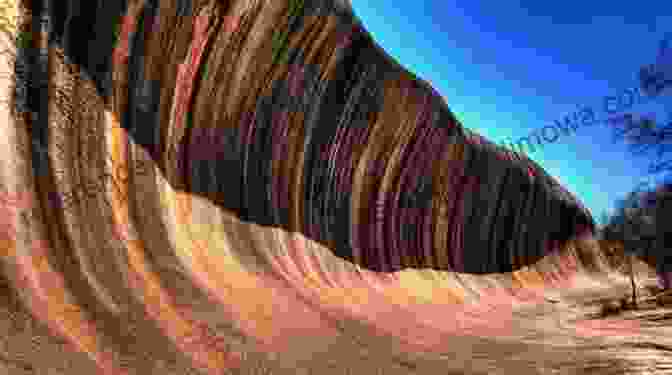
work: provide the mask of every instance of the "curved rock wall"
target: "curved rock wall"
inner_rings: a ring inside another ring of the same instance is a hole
[[[374,271],[395,271],[410,266],[478,273],[509,271],[531,263],[569,239],[582,226],[592,231],[593,221],[586,209],[551,177],[527,158],[515,155],[473,134],[468,134],[436,92],[426,83],[401,67],[376,44],[350,11],[324,1],[300,3],[284,10],[281,3],[241,2],[217,6],[187,1],[162,12],[156,3],[129,3],[129,10],[116,20],[120,31],[116,43],[109,44],[109,9],[96,10],[95,2],[80,7],[74,14],[95,14],[97,18],[54,15],[55,43],[63,46],[63,57],[72,57],[92,78],[109,104],[96,109],[100,118],[107,109],[136,144],[143,147],[174,189],[205,197],[245,221],[296,231],[333,249],[339,256]],[[86,49],[78,38],[93,26],[96,30]],[[65,62],[55,58],[56,70],[62,70]],[[54,124],[67,121],[52,115]]]
[[[7,283],[25,310],[107,373],[184,373],[193,367],[212,374],[224,368],[241,368],[257,360],[250,353],[265,353],[292,374],[300,360],[337,368],[333,349],[362,366],[393,356],[389,372],[408,373],[399,357],[418,352],[439,353],[454,337],[512,337],[511,327],[525,323],[517,308],[542,301],[551,292],[577,286],[577,275],[593,275],[593,282],[614,282],[591,236],[595,226],[588,210],[535,162],[508,151],[463,128],[434,88],[393,61],[372,39],[344,1],[302,1],[293,5],[286,1],[89,1],[63,2],[25,1],[21,29],[34,35],[17,54],[14,125],[5,128],[2,180],[9,216],[2,264]],[[43,7],[50,18],[49,47],[28,16]],[[43,76],[49,87],[34,84]]]

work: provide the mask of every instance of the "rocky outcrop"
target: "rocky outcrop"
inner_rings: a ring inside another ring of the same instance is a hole
[[[186,1],[179,8],[161,13],[157,3],[131,4],[124,14],[110,1],[100,10],[95,3],[78,5],[78,13],[93,16],[69,18],[54,10],[54,39],[63,49],[63,58],[77,64],[93,80],[99,93],[110,103],[97,109],[100,118],[105,108],[115,115],[134,143],[145,150],[173,188],[208,198],[243,220],[300,233],[331,248],[340,257],[375,271],[394,271],[411,266],[473,273],[506,272],[532,263],[553,249],[561,246],[580,229],[593,230],[593,222],[587,210],[554,179],[526,157],[513,154],[464,129],[438,94],[425,82],[399,66],[372,39],[348,8],[329,2],[298,2],[285,11],[280,4],[234,3],[228,8]],[[78,38],[89,29],[95,36],[84,49]],[[116,43],[111,40],[113,25],[120,31]]]
[[[542,303],[549,290],[568,290],[577,274],[609,274],[591,236],[595,226],[588,209],[533,161],[508,151],[465,129],[430,85],[402,67],[375,43],[345,1],[127,1],[67,1],[63,7],[46,1],[23,2],[36,16],[41,5],[50,17],[48,60],[37,52],[46,50],[46,34],[35,33],[18,55],[14,127],[7,129],[8,158],[1,175],[12,217],[3,260],[8,285],[35,318],[109,373],[182,373],[192,366],[212,373],[253,361],[239,353],[274,353],[288,370],[303,360],[333,364],[333,348],[342,348],[344,358],[356,358],[365,346],[370,356],[443,350],[447,340],[460,336],[512,336],[511,327],[522,326],[525,318],[516,313],[516,304]],[[389,372],[409,373],[396,358]],[[497,306],[497,319],[488,318],[487,305]],[[176,358],[171,364],[146,358]],[[24,22],[20,31],[38,27]]]

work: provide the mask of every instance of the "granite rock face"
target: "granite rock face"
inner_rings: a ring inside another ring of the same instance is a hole
[[[413,266],[473,273],[506,272],[532,263],[582,230],[593,230],[593,219],[581,203],[533,161],[506,150],[466,130],[431,86],[405,69],[378,46],[353,13],[347,2],[305,1],[272,4],[236,2],[227,7],[203,2],[180,0],[172,10],[160,9],[158,2],[130,2],[127,10],[120,1],[74,2],[64,8],[52,6],[53,38],[66,58],[87,73],[135,143],[146,149],[174,188],[209,198],[245,221],[297,231],[333,249],[338,256],[372,270],[391,271]],[[121,30],[114,41],[114,29]]]
[[[25,1],[20,31],[33,34],[18,52],[13,110],[17,125],[6,130],[7,161],[0,165],[12,231],[4,240],[6,283],[33,317],[83,355],[71,361],[91,360],[106,373],[187,373],[192,367],[211,373],[252,363],[256,357],[239,353],[273,353],[286,370],[303,360],[322,368],[333,359],[334,347],[344,351],[340,367],[360,358],[360,364],[390,365],[389,373],[407,374],[409,368],[389,359],[389,344],[403,353],[440,350],[456,336],[514,335],[510,327],[523,327],[526,318],[516,315],[509,301],[544,301],[541,288],[570,289],[574,274],[603,267],[591,238],[595,226],[588,209],[533,161],[504,149],[464,128],[438,93],[427,82],[407,71],[375,43],[346,1],[91,0],[87,1]],[[480,299],[497,305],[497,319],[488,318]],[[48,15],[47,32],[39,33],[40,23],[24,16]],[[363,344],[376,359],[359,357]]]

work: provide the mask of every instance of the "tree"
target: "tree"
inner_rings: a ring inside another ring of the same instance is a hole
[[[639,75],[640,86],[647,95],[655,97],[661,94],[665,88],[672,84],[672,33],[668,33],[659,44],[658,53],[655,64],[650,64],[640,68]]]
[[[672,141],[672,106],[667,106],[668,118],[662,122],[656,120],[655,114],[649,114],[636,118],[630,113],[614,118],[612,122],[622,124],[622,130],[615,126],[614,140],[624,139],[630,143],[629,147],[631,153],[637,156],[643,156],[655,149],[653,161],[649,166],[648,173],[655,174],[672,172],[672,159],[664,158],[672,149],[670,145]],[[648,96],[661,99],[666,88],[672,87],[672,33],[668,33],[660,43],[655,63],[642,67],[639,72],[640,89]]]
[[[636,118],[631,114],[626,114],[615,120],[623,125],[621,129],[615,127],[614,140],[623,139],[629,143],[629,151],[636,156],[651,156],[647,173],[662,177],[655,192],[649,191],[643,196],[639,193],[639,202],[634,202],[631,195],[610,223],[610,236],[621,235],[626,243],[626,249],[631,250],[644,248],[646,256],[652,249],[658,272],[664,279],[667,272],[666,268],[672,260],[668,253],[672,242],[672,230],[669,219],[672,219],[672,206],[669,202],[667,190],[672,179],[672,159],[668,156],[672,149],[672,106],[668,106],[668,119],[661,122],[656,120],[655,115],[649,114]],[[641,68],[639,72],[640,87],[645,94],[651,97],[660,98],[668,87],[672,87],[672,32],[661,41],[655,63]]]
[[[637,189],[631,192],[623,199],[617,200],[614,214],[608,217],[603,213],[602,220],[605,224],[601,229],[601,237],[608,241],[618,241],[622,243],[627,263],[627,272],[631,280],[633,306],[637,307],[637,288],[633,268],[633,261],[636,256],[648,257],[651,249],[655,247],[658,238],[656,226],[658,220],[659,196],[659,191],[653,190],[644,190],[645,184],[640,184]]]
[[[672,268],[672,254],[669,250],[672,246],[672,232],[667,224],[672,216],[672,184],[667,183],[658,185],[655,189],[643,191],[634,191],[625,198],[617,201],[615,211],[601,231],[602,238],[608,241],[618,241],[623,243],[624,249],[628,256],[633,258],[635,254],[643,255],[647,263],[655,262],[658,276],[664,289],[672,289]],[[630,280],[634,286],[634,275]]]

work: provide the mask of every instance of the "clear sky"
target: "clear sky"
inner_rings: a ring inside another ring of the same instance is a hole
[[[672,32],[672,2],[664,1],[649,2],[568,0],[561,2],[530,0],[511,1],[473,0],[459,2],[451,0],[418,0],[412,1],[352,0],[353,10],[376,40],[386,51],[406,68],[433,85],[464,125],[495,142],[514,141],[585,107],[591,107],[599,117],[604,117],[604,97],[621,94],[625,89],[638,87],[637,74],[641,65],[655,63],[659,43],[667,33]],[[622,197],[647,177],[648,159],[632,157],[623,141],[613,141],[612,130],[602,122],[591,126],[581,126],[570,136],[560,135],[555,143],[544,142],[542,148],[526,154],[561,182],[586,205],[597,219],[602,211],[612,209],[615,200]],[[661,99],[633,106],[628,112],[636,114],[655,112],[660,122],[668,119],[664,106],[672,105],[672,95],[664,95]],[[554,137],[549,129],[547,137]]]

